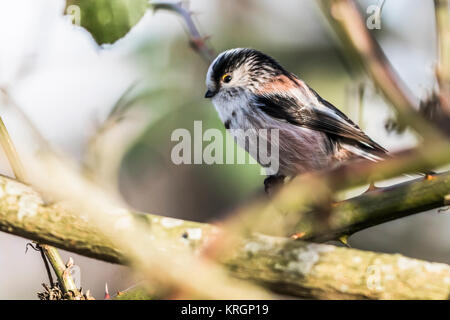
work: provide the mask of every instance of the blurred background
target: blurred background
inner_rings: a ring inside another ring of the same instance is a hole
[[[93,136],[102,128],[102,124],[114,108],[127,108],[141,110],[133,116],[140,119],[140,127],[120,166],[119,185],[121,194],[131,206],[140,211],[192,220],[212,222],[222,217],[231,209],[262,190],[264,176],[260,176],[258,165],[173,165],[170,156],[172,147],[171,134],[176,128],[185,128],[192,132],[194,120],[203,120],[203,130],[210,128],[224,129],[211,103],[203,98],[207,63],[189,47],[183,22],[176,14],[167,11],[147,12],[125,37],[112,44],[99,46],[85,29],[72,25],[70,17],[64,16],[65,0],[0,0],[0,88],[7,88],[8,95],[53,147],[99,170],[106,170],[98,155],[92,152]],[[369,136],[391,151],[415,145],[416,137],[410,132],[387,131],[386,125],[393,115],[392,110],[359,71],[343,57],[335,37],[314,0],[227,0],[190,0],[190,7],[202,33],[211,36],[209,42],[218,52],[235,47],[252,47],[268,53],[297,75],[361,126]],[[418,99],[425,99],[435,86],[434,67],[436,60],[436,47],[433,0],[386,0],[382,12],[381,29],[373,31],[397,71]],[[450,215],[434,210],[375,227],[353,235],[349,241],[352,247],[382,252],[395,253],[432,261],[450,263]],[[41,283],[48,282],[40,254],[32,250],[25,251],[28,240],[0,233],[0,299],[36,299],[36,292],[41,291]],[[109,285],[111,293],[128,288],[136,281],[126,268],[63,252],[63,258],[74,257],[83,289],[90,289],[96,298],[103,298],[105,282]],[[40,145],[25,128],[16,113],[1,95],[0,112],[20,153],[37,152]],[[1,174],[12,175],[4,154],[0,152]],[[107,138],[109,147],[121,146],[120,134]],[[359,1],[363,11],[380,1]],[[134,128],[132,119],[127,128]]]

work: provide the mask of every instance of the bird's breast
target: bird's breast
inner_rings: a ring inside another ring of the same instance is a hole
[[[248,120],[249,120],[249,101],[245,95],[240,95],[235,97],[214,97],[213,102],[214,106],[218,113],[219,117],[224,125],[226,129],[246,129],[250,128],[251,124]]]

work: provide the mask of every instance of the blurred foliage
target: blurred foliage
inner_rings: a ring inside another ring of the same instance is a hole
[[[113,43],[127,34],[127,33],[144,15],[148,6],[148,0],[66,0],[65,13],[76,15],[78,13],[70,6],[79,6],[79,21],[82,27],[89,31],[95,40],[99,45],[107,43]],[[77,24],[77,17],[75,16],[73,22]]]

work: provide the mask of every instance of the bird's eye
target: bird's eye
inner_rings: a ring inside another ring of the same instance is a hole
[[[225,83],[229,83],[232,79],[231,75],[227,73],[226,75],[225,73],[222,77],[222,81]]]

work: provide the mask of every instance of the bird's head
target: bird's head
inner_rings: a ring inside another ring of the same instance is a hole
[[[267,55],[254,49],[242,48],[238,48],[225,51],[218,55],[216,59],[210,65],[207,73],[206,80],[207,91],[204,98],[212,98],[216,96],[220,96],[227,98],[239,93],[239,91],[246,90],[253,92],[266,83],[270,81],[275,77],[287,73],[274,59]]]

